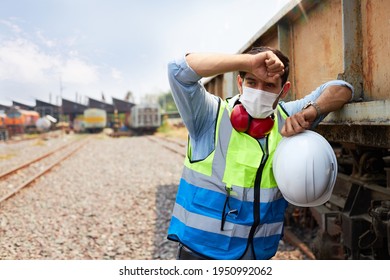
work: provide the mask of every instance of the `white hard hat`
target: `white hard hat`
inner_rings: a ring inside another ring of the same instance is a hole
[[[273,170],[276,181],[282,194],[287,201],[294,205],[302,207],[313,207],[323,204],[328,201],[332,193],[335,182],[337,173],[337,162],[335,154],[332,148],[325,138],[316,132],[307,130],[302,133],[282,139],[276,149],[273,162]]]

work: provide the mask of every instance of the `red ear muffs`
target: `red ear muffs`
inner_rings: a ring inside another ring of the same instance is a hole
[[[269,134],[271,131],[273,127],[274,123],[274,119],[270,116],[269,117],[261,119],[252,119],[248,130],[247,129],[247,134],[257,139],[262,138]]]
[[[232,125],[234,129],[240,132],[245,132],[256,139],[265,137],[271,131],[274,124],[274,119],[270,116],[266,118],[262,119],[255,119],[250,116],[247,112],[242,104],[237,104],[233,109],[230,117]]]
[[[234,129],[240,132],[245,132],[248,130],[250,122],[250,118],[251,118],[247,112],[242,104],[237,104],[239,105],[234,106],[230,117],[232,125]]]

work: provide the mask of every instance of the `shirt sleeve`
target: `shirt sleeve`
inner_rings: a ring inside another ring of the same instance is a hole
[[[352,100],[354,95],[354,91],[353,86],[346,82],[341,80],[334,80],[325,83],[321,85],[309,94],[304,97],[301,99],[296,100],[287,102],[281,101],[280,104],[286,111],[290,116],[291,116],[297,113],[302,110],[302,109],[309,101],[313,101],[317,100],[322,93],[327,87],[336,85],[337,86],[345,86],[351,89],[352,93],[352,96],[350,100]],[[318,115],[317,119],[313,122],[312,128],[315,128],[327,115],[328,114],[323,114],[319,116]]]
[[[214,138],[209,135],[214,135],[215,129],[215,124],[218,107],[219,98],[207,92],[200,80],[202,77],[197,74],[194,70],[189,67],[184,57],[168,63],[168,77],[174,100],[180,114],[189,134],[192,147],[192,159],[203,159],[211,152],[214,147]]]

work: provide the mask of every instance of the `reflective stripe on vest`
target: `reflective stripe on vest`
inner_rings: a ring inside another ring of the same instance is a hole
[[[212,259],[239,259],[244,253],[249,241],[253,242],[254,253],[257,259],[268,259],[275,254],[283,229],[284,212],[287,204],[276,185],[272,170],[272,157],[278,143],[281,139],[279,123],[284,122],[286,115],[279,106],[276,113],[275,124],[271,132],[267,137],[267,145],[265,154],[257,140],[244,133],[240,133],[234,130],[230,121],[230,111],[225,102],[220,101],[216,125],[215,148],[211,154],[202,161],[191,162],[187,156],[177,195],[170,226],[168,232],[168,238],[181,242],[194,251]],[[253,237],[249,236],[255,220],[254,206],[255,194],[255,185],[256,174],[260,167],[262,168],[260,188],[260,225],[253,232]],[[189,144],[188,152],[190,156],[191,148]],[[262,159],[267,160],[262,163]]]

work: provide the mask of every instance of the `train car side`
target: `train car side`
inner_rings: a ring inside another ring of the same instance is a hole
[[[12,107],[7,111],[5,120],[5,124],[8,130],[11,135],[27,133],[35,132],[37,131],[36,126],[36,122],[40,117],[39,113],[35,111],[25,110],[20,109],[16,107]]]
[[[8,139],[8,132],[5,121],[6,119],[6,114],[4,112],[0,112],[0,141],[4,140],[3,141]]]

